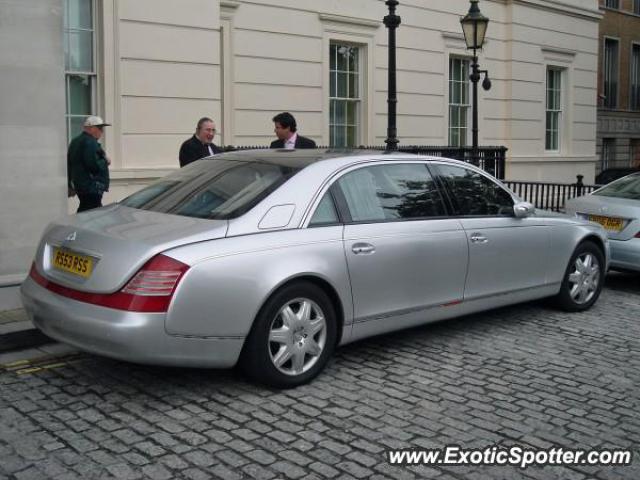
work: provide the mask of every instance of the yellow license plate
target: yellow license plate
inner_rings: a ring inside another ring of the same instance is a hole
[[[618,232],[622,230],[623,226],[623,220],[619,218],[615,218],[603,216],[595,215],[589,215],[589,220],[596,222],[600,224],[607,230]]]
[[[93,268],[93,258],[88,256],[78,254],[65,249],[58,248],[54,248],[53,253],[53,258],[52,263],[54,268],[87,278],[91,275]]]

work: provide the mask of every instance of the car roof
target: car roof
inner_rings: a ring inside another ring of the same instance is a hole
[[[355,163],[362,160],[388,160],[401,159],[430,160],[445,161],[463,164],[469,166],[469,163],[443,157],[439,157],[400,152],[390,152],[374,149],[357,149],[335,148],[315,149],[258,149],[234,151],[205,158],[205,160],[221,160],[242,162],[261,163],[302,169],[312,164],[329,160],[342,159],[344,164]]]

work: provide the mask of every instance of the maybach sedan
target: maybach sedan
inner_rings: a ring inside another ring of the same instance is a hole
[[[133,362],[192,367],[231,367],[238,363],[253,379],[276,387],[292,387],[309,381],[321,371],[336,346],[374,335],[524,301],[553,296],[562,308],[574,311],[589,309],[599,297],[608,263],[608,238],[601,226],[575,218],[535,210],[532,205],[521,201],[490,175],[466,163],[448,159],[396,154],[323,150],[263,151],[232,152],[192,163],[115,204],[55,221],[44,231],[29,276],[21,288],[23,302],[35,325],[50,337],[100,355]]]

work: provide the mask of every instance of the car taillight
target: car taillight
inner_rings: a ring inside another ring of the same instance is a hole
[[[122,292],[134,295],[145,296],[171,296],[180,278],[189,267],[183,263],[161,254],[153,258],[148,262],[141,269],[122,290]]]
[[[635,236],[635,238],[640,238],[640,230]]]
[[[34,263],[31,268],[30,277],[40,285],[57,294],[83,302],[121,310],[137,312],[166,312],[168,308],[174,292],[180,280],[190,266],[161,254],[160,253],[147,262],[125,286],[122,290],[109,294],[88,293],[62,286],[48,280],[38,273]]]

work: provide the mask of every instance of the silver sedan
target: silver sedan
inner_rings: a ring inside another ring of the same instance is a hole
[[[622,178],[599,189],[588,195],[569,200],[566,205],[566,212],[579,218],[590,220],[602,224],[607,231],[610,240],[611,256],[611,268],[617,270],[627,270],[640,272],[640,173],[635,173]]]
[[[312,150],[276,151],[265,150],[230,153],[194,162],[118,203],[56,221],[45,230],[29,275],[21,289],[24,306],[37,327],[51,337],[93,353],[134,362],[196,367],[230,367],[238,363],[253,379],[276,387],[292,387],[309,381],[322,370],[335,347],[370,336],[511,304],[552,296],[563,309],[578,311],[590,308],[598,298],[609,261],[608,235],[599,225],[566,216],[541,212],[520,200],[487,173],[460,161],[401,154]]]

